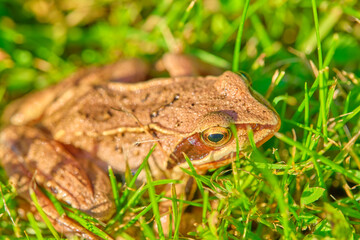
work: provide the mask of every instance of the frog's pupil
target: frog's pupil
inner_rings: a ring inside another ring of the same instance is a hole
[[[214,134],[209,134],[208,136],[208,140],[212,141],[210,142],[214,142],[216,143],[220,141],[224,138],[224,134],[220,133],[212,133]]]

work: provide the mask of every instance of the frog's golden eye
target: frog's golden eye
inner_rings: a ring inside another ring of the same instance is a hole
[[[202,141],[207,145],[213,147],[218,147],[222,146],[227,143],[228,143],[231,138],[231,133],[230,129],[222,127],[213,127],[208,129],[207,129],[202,132],[201,137]]]

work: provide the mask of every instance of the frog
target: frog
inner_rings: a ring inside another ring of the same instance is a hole
[[[170,179],[178,180],[175,188],[177,196],[184,195],[190,201],[196,190],[196,182],[181,169],[189,169],[187,157],[198,174],[204,174],[210,169],[215,169],[233,162],[236,157],[237,142],[241,154],[249,151],[248,130],[252,129],[254,141],[258,147],[268,140],[279,130],[281,123],[280,117],[268,101],[258,93],[252,89],[246,75],[217,69],[185,55],[167,53],[156,64],[156,69],[167,70],[169,77],[149,77],[152,67],[139,59],[122,60],[110,65],[81,70],[63,81],[49,88],[28,95],[10,104],[5,110],[3,116],[4,126],[0,133],[0,161],[19,196],[31,202],[29,192],[34,192],[41,207],[56,230],[67,236],[75,234],[87,239],[99,239],[97,236],[67,216],[60,216],[53,203],[45,193],[44,189],[61,201],[101,221],[108,221],[116,212],[114,197],[107,173],[110,166],[118,175],[124,174],[129,168],[134,174],[140,167],[151,148],[156,144],[156,148],[149,157],[148,163],[153,180]],[[170,201],[163,201],[159,207],[164,227],[169,218]],[[171,197],[171,187],[166,185],[156,189]],[[136,180],[140,184],[146,184],[146,176],[143,170]],[[231,130],[231,126],[235,127],[236,131]]]

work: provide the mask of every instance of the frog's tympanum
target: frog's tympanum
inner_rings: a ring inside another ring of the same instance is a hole
[[[53,204],[42,190],[44,188],[58,199],[98,219],[106,221],[115,213],[113,194],[107,174],[108,165],[120,174],[125,172],[127,164],[134,173],[142,162],[152,146],[157,142],[157,146],[149,160],[149,164],[153,179],[162,179],[167,178],[181,180],[176,186],[176,194],[184,194],[191,199],[193,180],[180,169],[188,167],[184,154],[188,156],[198,173],[203,174],[208,170],[228,164],[236,157],[236,140],[230,128],[231,123],[236,126],[241,151],[248,149],[249,143],[247,133],[249,128],[253,129],[255,143],[259,146],[273,136],[280,126],[279,116],[262,96],[251,90],[245,77],[228,71],[218,76],[198,76],[211,73],[210,67],[198,67],[186,56],[169,54],[162,59],[162,66],[169,71],[171,77],[146,80],[148,66],[139,60],[125,60],[109,66],[81,71],[55,86],[29,95],[11,104],[5,111],[3,119],[6,123],[0,135],[0,159],[11,181],[15,186],[20,196],[30,201],[29,190],[33,189],[41,206],[57,230],[66,234],[76,234],[89,239],[97,237],[65,215],[60,217]],[[159,209],[164,213],[169,212],[169,204],[164,203]],[[141,174],[137,180],[145,183],[145,174]],[[171,188],[165,187],[161,190],[170,192]]]

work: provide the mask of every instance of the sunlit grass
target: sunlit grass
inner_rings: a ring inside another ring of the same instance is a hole
[[[239,28],[237,34],[234,50],[233,60],[232,71],[237,72],[239,69],[239,61],[241,42],[242,36],[245,23],[246,17],[250,2],[250,0],[246,0],[244,5],[244,9],[241,15],[241,20],[239,26]]]
[[[360,110],[360,61],[358,7],[355,1],[338,2],[334,1],[250,1],[172,1],[97,1],[83,6],[81,2],[71,1],[57,5],[44,2],[47,12],[42,11],[38,1],[7,1],[0,2],[0,110],[10,101],[31,90],[40,89],[59,81],[81,67],[109,63],[125,57],[141,57],[154,64],[166,51],[182,51],[225,70],[243,70],[251,75],[253,88],[268,98],[282,119],[282,126],[278,134],[258,149],[253,145],[253,151],[229,166],[213,170],[206,175],[199,175],[188,160],[190,168],[182,170],[194,178],[198,188],[196,198],[191,201],[171,188],[171,197],[156,193],[155,186],[175,184],[180,182],[166,179],[152,181],[146,160],[133,175],[128,171],[122,184],[109,169],[117,212],[108,223],[101,223],[63,204],[53,201],[60,214],[67,214],[92,229],[96,226],[95,234],[101,237],[120,236],[126,239],[167,239],[180,239],[185,236],[200,239],[301,239],[305,237],[309,239],[358,239],[360,230],[360,149],[360,123],[358,119]],[[6,238],[59,238],[58,234],[44,223],[36,223],[32,214],[28,214],[28,220],[24,220],[17,211],[20,202],[15,198],[16,192],[9,184],[4,170],[0,169],[1,198],[0,205],[0,236]],[[172,212],[170,233],[154,231],[155,221],[159,225],[161,216],[158,207],[160,201],[171,201]],[[181,227],[188,218],[184,210],[190,206],[202,208],[196,213],[199,223],[183,232]],[[146,172],[149,183],[138,186],[135,183],[140,173]]]
[[[42,219],[43,220],[55,239],[59,240],[60,238],[59,234],[57,232],[53,226],[51,222],[46,214],[43,209],[38,202],[37,196],[32,188],[30,188],[30,194],[29,192],[32,201],[40,215]]]

